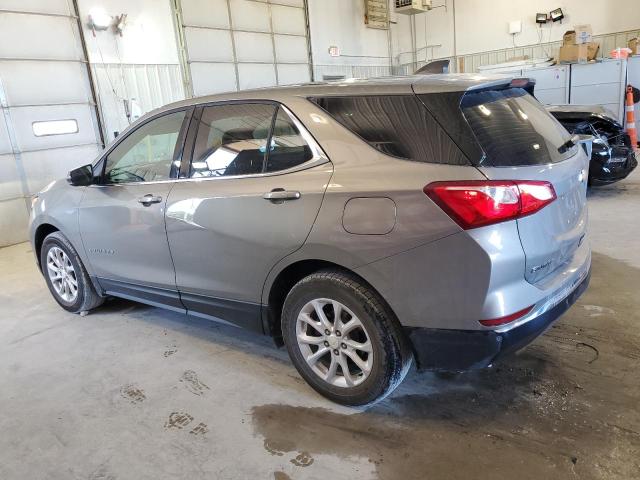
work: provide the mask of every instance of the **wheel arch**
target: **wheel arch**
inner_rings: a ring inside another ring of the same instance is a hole
[[[263,326],[265,333],[273,337],[277,345],[283,346],[281,323],[281,314],[285,299],[295,284],[307,276],[322,270],[334,270],[346,273],[355,277],[378,295],[381,300],[397,320],[395,313],[384,297],[364,278],[352,269],[331,261],[319,259],[303,259],[291,263],[281,269],[265,290],[267,294],[263,297],[266,301],[262,302],[267,306],[263,310]]]
[[[41,257],[41,252],[43,243],[45,238],[52,233],[59,231],[61,230],[52,224],[48,223],[41,223],[36,229],[34,235],[34,247],[37,263],[39,268],[42,272]]]

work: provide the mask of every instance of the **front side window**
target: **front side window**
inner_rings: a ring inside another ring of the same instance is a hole
[[[157,118],[146,123],[130,134],[107,155],[104,179],[104,183],[112,184],[138,182],[159,181],[171,178],[172,169],[177,169],[178,165],[173,165],[178,139],[186,113],[181,111]]]

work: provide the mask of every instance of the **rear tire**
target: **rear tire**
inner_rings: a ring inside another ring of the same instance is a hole
[[[44,239],[40,255],[40,262],[43,275],[51,294],[61,307],[70,312],[74,313],[87,312],[101,305],[105,299],[97,294],[82,262],[75,249],[64,235],[59,232],[53,232]]]
[[[413,358],[408,342],[394,314],[377,293],[360,279],[354,275],[336,270],[325,270],[307,276],[292,288],[285,301],[282,314],[282,329],[285,344],[296,369],[309,385],[322,395],[337,403],[354,406],[371,404],[386,397],[402,382],[412,364]]]

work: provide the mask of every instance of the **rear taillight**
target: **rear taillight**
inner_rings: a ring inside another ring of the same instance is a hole
[[[470,229],[519,218],[535,213],[556,199],[556,194],[552,185],[545,181],[456,181],[434,182],[424,187],[424,193],[464,229]]]

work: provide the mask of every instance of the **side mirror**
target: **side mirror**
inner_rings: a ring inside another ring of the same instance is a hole
[[[91,164],[74,169],[70,171],[67,179],[68,183],[74,186],[87,186],[93,184],[93,169]]]

